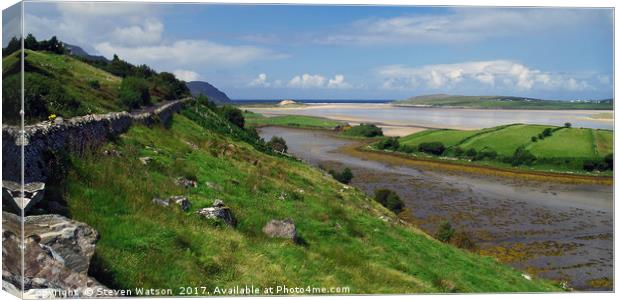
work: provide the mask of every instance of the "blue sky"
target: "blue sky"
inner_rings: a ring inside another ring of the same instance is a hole
[[[326,6],[163,4],[131,3],[30,3],[25,6],[25,28],[41,39],[56,35],[62,40],[82,47],[89,52],[110,57],[115,53],[134,64],[145,63],[160,71],[171,71],[186,80],[205,80],[215,85],[234,99],[297,98],[302,99],[396,99],[425,94],[440,93],[478,95],[512,95],[558,99],[612,98],[613,76],[613,11],[609,9],[412,7],[350,6]]]

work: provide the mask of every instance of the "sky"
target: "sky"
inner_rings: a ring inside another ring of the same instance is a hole
[[[442,93],[464,95],[507,95],[555,99],[600,99],[613,97],[613,10],[607,9],[366,6],[244,5],[172,4],[154,3],[40,3],[26,2],[25,7],[25,31],[33,33],[40,40],[55,35],[61,40],[81,47],[91,54],[99,54],[111,58],[114,54],[134,64],[146,64],[160,71],[172,72],[182,79],[208,81],[235,99],[400,99],[418,95]]]

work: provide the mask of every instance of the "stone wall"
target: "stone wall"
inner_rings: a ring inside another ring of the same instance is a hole
[[[165,124],[171,121],[172,115],[183,107],[184,103],[192,99],[188,98],[167,103],[156,108],[133,114],[126,112],[116,112],[105,114],[95,114],[72,118],[61,122],[43,122],[33,125],[25,126],[23,140],[20,135],[20,126],[3,126],[2,134],[2,179],[20,182],[21,162],[21,145],[24,145],[24,173],[25,182],[45,182],[50,174],[49,166],[52,152],[63,150],[78,154],[93,150],[106,143],[110,138],[118,135],[128,130],[131,125],[135,123],[149,125],[160,122]]]

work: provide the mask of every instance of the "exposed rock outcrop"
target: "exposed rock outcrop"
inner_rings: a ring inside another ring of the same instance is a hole
[[[220,220],[230,226],[236,226],[236,221],[230,209],[231,208],[226,207],[222,200],[216,199],[214,202],[212,207],[206,207],[199,210],[196,213],[208,219],[216,220]]]
[[[85,224],[57,215],[51,215],[29,216],[24,219],[24,231],[25,241],[23,279],[22,274],[20,242],[20,217],[11,213],[3,212],[2,216],[3,240],[2,246],[3,256],[3,285],[12,290],[16,288],[18,292],[23,282],[25,291],[35,290],[42,295],[57,290],[74,290],[77,296],[85,296],[83,293],[86,288],[99,289],[107,289],[102,284],[87,275],[91,257],[94,253],[95,245],[98,235],[94,229]]]
[[[191,204],[187,197],[183,196],[171,196],[166,199],[157,198],[153,198],[152,201],[154,204],[166,207],[168,207],[173,204],[177,205],[184,211],[188,211],[190,207]]]
[[[263,232],[268,236],[274,238],[283,238],[290,239],[297,242],[297,234],[296,227],[292,220],[286,219],[288,220],[275,220],[275,219],[268,222],[263,228]]]

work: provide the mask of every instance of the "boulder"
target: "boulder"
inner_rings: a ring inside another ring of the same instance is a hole
[[[220,220],[230,226],[236,226],[236,221],[230,209],[224,205],[224,203],[222,200],[216,199],[213,204],[213,207],[206,207],[201,209],[197,211],[198,214],[208,219],[216,220]]]
[[[108,289],[87,275],[91,257],[94,253],[95,245],[98,235],[96,231],[87,225],[58,215],[41,215],[24,217],[25,246],[23,271],[25,276],[23,280],[25,291],[68,290],[75,290],[77,296],[84,296],[85,288],[100,289]],[[20,217],[3,211],[2,216],[3,241],[2,246],[3,258],[3,286],[9,287],[18,291],[21,289],[22,279],[21,253],[20,249],[21,239],[19,234],[21,227]]]
[[[45,183],[41,182],[32,182],[24,184],[24,194],[22,198],[21,193],[21,188],[19,183],[6,180],[2,180],[3,207],[5,206],[13,212],[18,213],[23,209],[27,213],[30,209],[36,205],[39,201],[43,199],[45,188]]]
[[[169,199],[153,198],[152,201],[154,204],[166,207],[168,207],[170,204],[168,200]]]
[[[140,157],[139,159],[143,165],[146,165],[150,163],[153,159],[154,158],[150,157],[146,156],[148,157]]]
[[[223,201],[224,200],[216,199],[215,199],[213,203],[213,207],[224,207],[225,205]]]
[[[275,220],[275,219],[268,222],[263,228],[263,232],[268,236],[274,238],[283,238],[290,239],[296,242],[297,238],[297,234],[295,225],[292,220],[288,219],[284,220]]]
[[[190,203],[187,197],[183,196],[172,196],[170,197],[169,198],[169,202],[180,206],[183,211],[187,211],[189,209],[190,205]]]
[[[176,182],[177,184],[186,188],[195,188],[198,186],[196,181],[194,180],[189,179],[182,177],[180,177],[176,179]]]
[[[183,211],[187,211],[189,208],[191,203],[190,202],[187,197],[183,196],[171,196],[166,199],[157,198],[153,198],[152,201],[154,204],[159,205],[164,207],[168,207],[172,204],[175,204],[180,206],[180,207]]]

